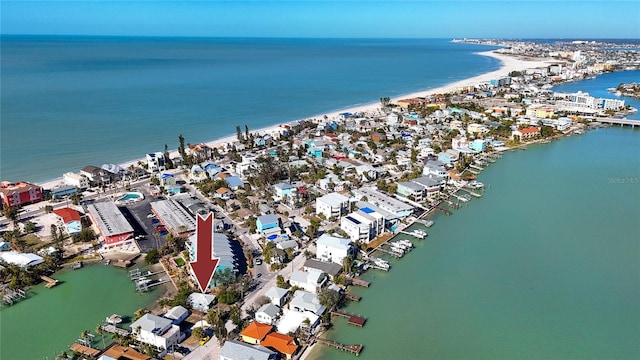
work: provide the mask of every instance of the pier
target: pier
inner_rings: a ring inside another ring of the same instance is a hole
[[[475,192],[467,188],[460,188],[460,190],[465,192],[472,196],[479,198],[482,196],[482,195]]]
[[[13,290],[7,288],[4,293],[2,297],[2,300],[6,303],[10,305],[12,305],[17,302],[26,298],[26,293],[22,290],[21,289]]]
[[[386,249],[381,246],[376,249],[377,250],[390,255],[397,258],[401,258],[404,254],[403,252],[396,251],[392,249]]]
[[[104,331],[115,334],[121,336],[129,336],[129,331],[119,328],[112,324],[105,324],[100,326],[100,328]]]
[[[330,340],[313,336],[311,338],[311,342],[318,342],[318,343],[333,347],[340,350],[350,352],[358,356],[363,349],[363,345],[346,345]]]
[[[73,343],[69,348],[71,351],[94,358],[98,356],[101,352],[102,351],[87,346],[76,343]]]
[[[46,282],[45,287],[47,288],[51,288],[57,285],[58,284],[58,280],[50,278],[50,277],[42,275],[44,276],[39,277]]]
[[[344,317],[348,319],[348,323],[354,325],[361,327],[363,327],[365,322],[366,322],[366,318],[358,316],[344,312],[336,310],[335,311],[331,311],[331,315],[339,316]]]
[[[361,300],[361,296],[356,295],[348,293],[344,293],[346,299],[358,302]]]
[[[436,206],[435,209],[442,211],[445,215],[449,216],[452,215],[452,212],[446,209],[439,206]]]
[[[352,278],[351,281],[352,284],[355,285],[367,288],[370,286],[370,282],[357,278]]]

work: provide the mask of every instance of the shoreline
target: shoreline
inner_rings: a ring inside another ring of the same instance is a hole
[[[551,63],[556,63],[558,60],[536,58],[532,60],[525,60],[503,54],[497,53],[493,50],[478,52],[474,53],[475,55],[491,57],[500,61],[501,64],[499,69],[432,88],[429,88],[398,96],[391,99],[392,103],[402,99],[416,97],[423,97],[428,95],[449,93],[461,87],[472,85],[479,83],[488,81],[499,76],[505,76],[510,72],[542,67],[547,66]],[[264,127],[251,131],[252,133],[263,134],[272,134],[278,131],[282,124],[310,119],[320,119],[324,117],[333,118],[344,112],[358,113],[359,112],[378,112],[380,107],[380,102],[372,102],[362,105],[355,105],[303,118],[295,119]],[[219,147],[227,143],[231,143],[236,140],[236,136],[232,134],[208,141],[202,143],[212,147]],[[64,184],[62,174],[56,178],[35,183],[45,189],[50,189]],[[146,162],[146,158],[136,158],[117,165],[125,169],[130,166],[138,163],[139,161]],[[172,157],[179,155],[177,149],[171,149],[169,152]]]

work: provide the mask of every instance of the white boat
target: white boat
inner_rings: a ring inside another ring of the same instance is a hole
[[[122,316],[121,316],[117,314],[112,314],[112,315],[106,318],[106,322],[110,324],[118,324],[122,322],[123,321]]]
[[[478,181],[474,180],[471,180],[467,185],[467,187],[474,189],[480,189],[484,188],[484,184]]]

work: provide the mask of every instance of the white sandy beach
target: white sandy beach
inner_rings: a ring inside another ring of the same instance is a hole
[[[503,77],[513,71],[519,71],[536,68],[544,67],[558,61],[546,59],[541,59],[523,60],[510,56],[497,53],[493,51],[478,52],[477,55],[493,57],[501,61],[501,67],[497,70],[451,83],[442,86],[399,96],[391,99],[392,103],[405,98],[423,97],[428,95],[449,93],[454,91],[461,87],[480,84],[489,81],[498,77]],[[321,119],[325,116],[330,119],[337,117],[341,113],[347,112],[354,113],[373,113],[380,110],[380,103],[377,101],[368,104],[346,108],[323,114],[299,119],[297,120],[316,119]],[[236,140],[235,134],[214,140],[205,143],[212,147],[220,147],[226,143],[230,143]],[[47,190],[63,184],[62,173],[61,177],[38,184]],[[267,134],[277,133],[280,123],[272,126],[262,128],[252,131],[252,133]],[[146,162],[145,158],[141,158],[119,164],[122,168],[126,168],[139,161]],[[178,152],[174,149],[170,154],[173,157],[177,156]]]

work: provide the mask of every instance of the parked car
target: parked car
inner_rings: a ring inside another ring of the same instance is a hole
[[[156,215],[152,213],[148,213],[150,214],[147,214],[147,218],[152,219],[150,218],[155,218],[156,216]]]

